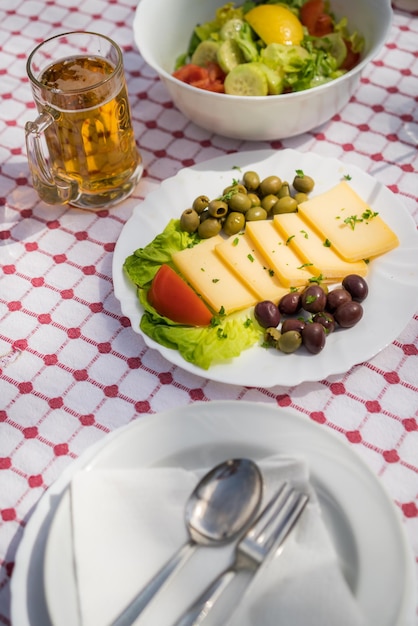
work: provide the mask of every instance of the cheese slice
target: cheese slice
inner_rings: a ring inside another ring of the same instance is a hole
[[[340,254],[342,258],[350,262],[369,259],[384,253],[396,247],[399,243],[397,236],[377,213],[349,186],[347,182],[343,181],[328,191],[304,202],[299,205],[298,210],[302,217],[314,227],[323,239],[328,239],[335,250]]]
[[[276,276],[274,272],[266,263],[266,261],[247,234],[243,233],[229,238],[216,246],[216,251],[225,264],[229,266],[236,274],[242,282],[255,292],[260,301],[267,300],[278,302],[282,296],[288,293],[288,288],[284,287]]]
[[[273,220],[276,227],[279,231],[287,240],[289,246],[293,247],[304,262],[309,264],[309,268],[317,277],[321,276],[324,282],[339,282],[346,276],[353,273],[365,277],[368,272],[368,267],[365,261],[347,262],[333,250],[332,243],[322,237],[301,217],[299,213],[288,213],[276,215]]]
[[[305,265],[303,260],[299,257],[292,247],[286,244],[286,238],[279,233],[272,220],[261,220],[259,221],[249,221],[246,225],[246,232],[264,259],[267,265],[273,269],[283,286],[288,287],[296,287],[304,285],[312,278],[312,274]]]
[[[216,253],[215,247],[225,240],[219,235],[203,241],[191,248],[187,248],[181,251],[173,253],[172,260],[183,276],[217,314],[222,310],[227,314],[253,306],[258,300],[256,294],[243,284],[232,270],[224,264],[220,256]]]

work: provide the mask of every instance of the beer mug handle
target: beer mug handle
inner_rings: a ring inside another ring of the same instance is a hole
[[[25,126],[25,135],[28,161],[34,187],[41,199],[50,204],[66,204],[77,199],[80,194],[76,181],[63,175],[57,175],[53,173],[48,163],[48,159],[44,153],[44,148],[42,138],[45,131],[56,119],[54,113],[51,109],[46,108],[37,118],[36,120],[27,122]]]

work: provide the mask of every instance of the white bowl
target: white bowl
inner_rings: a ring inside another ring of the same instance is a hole
[[[346,105],[358,84],[362,70],[380,50],[387,38],[391,22],[392,13],[390,0],[331,0],[331,7],[337,18],[347,17],[350,31],[356,30],[365,37],[365,47],[361,61],[356,67],[341,77],[326,84],[304,91],[275,96],[255,97],[234,96],[206,91],[191,86],[172,77],[176,58],[186,51],[194,25],[213,19],[217,8],[226,4],[224,0],[140,0],[134,20],[134,37],[142,57],[157,73],[165,85],[175,105],[188,118],[202,128],[221,135],[243,140],[274,140],[301,134],[319,126],[330,119]],[[239,0],[235,4],[242,4]]]

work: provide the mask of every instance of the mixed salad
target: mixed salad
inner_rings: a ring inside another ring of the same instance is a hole
[[[327,0],[267,0],[263,4],[248,0],[238,7],[231,1],[217,10],[213,20],[195,26],[187,50],[176,61],[173,76],[195,87],[232,95],[257,96],[276,95],[309,89],[335,79],[352,69],[359,61],[364,44],[362,36],[357,32],[350,32],[346,17],[337,21]]]

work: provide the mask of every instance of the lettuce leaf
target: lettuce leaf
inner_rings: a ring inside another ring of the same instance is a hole
[[[190,234],[181,230],[179,220],[172,219],[167,225],[162,233],[156,236],[154,240],[144,248],[139,248],[125,260],[124,269],[130,279],[133,283],[142,288],[149,287],[151,282],[159,268],[163,264],[167,264],[176,270],[175,266],[172,262],[172,253],[196,245],[201,239],[195,234]]]

